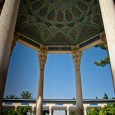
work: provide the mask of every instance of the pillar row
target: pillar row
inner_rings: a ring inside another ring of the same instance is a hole
[[[16,21],[17,16],[18,12],[18,11],[20,0],[5,0],[4,7],[3,5],[2,11],[0,17],[0,109],[2,106],[2,100],[4,95],[4,91],[6,82],[7,74],[8,67],[10,54],[11,54],[11,48],[14,32]]]
[[[47,52],[46,48],[41,48],[38,54],[40,69],[40,71],[38,85],[38,93],[36,103],[36,115],[42,115],[43,114],[42,112],[43,108],[42,110],[43,102],[43,94],[44,80],[44,69],[46,61],[47,56]]]
[[[77,111],[77,114],[79,115],[83,115],[83,107],[82,94],[82,89],[81,80],[80,69],[80,65],[82,52],[77,49],[76,49],[72,51],[73,59],[75,67],[75,71],[76,75],[75,73],[76,88],[76,105],[77,109],[76,107]]]

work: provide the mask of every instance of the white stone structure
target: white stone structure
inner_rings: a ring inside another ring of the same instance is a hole
[[[65,115],[69,115],[69,112],[73,110],[75,111],[76,109],[76,100],[68,99],[47,99],[43,100],[43,110],[41,112],[45,111],[49,113],[49,115],[53,115],[54,111],[57,110],[61,110],[65,111]],[[4,99],[3,103],[3,107],[5,108],[8,107],[6,108],[10,107],[8,108],[14,107],[15,109],[16,111],[18,107],[23,106],[31,106],[33,111],[35,111],[36,105],[36,100],[32,99]],[[87,115],[87,110],[89,110],[91,108],[99,108],[103,107],[108,104],[111,103],[115,102],[115,100],[113,99],[89,99],[89,100],[87,99],[85,100],[83,100],[84,115]]]

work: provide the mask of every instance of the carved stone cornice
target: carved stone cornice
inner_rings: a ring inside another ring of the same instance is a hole
[[[39,53],[38,51],[38,55],[40,67],[40,69],[44,70],[42,69],[44,69],[47,57],[47,48],[45,47],[41,47]]]
[[[82,53],[79,49],[74,49],[73,51],[72,49],[72,54],[74,63],[77,70],[80,70],[80,66]]]

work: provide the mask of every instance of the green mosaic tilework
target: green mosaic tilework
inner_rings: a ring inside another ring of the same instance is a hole
[[[16,27],[16,31],[17,31],[31,38],[35,41],[41,44],[46,45],[76,45],[84,41],[89,39],[94,36],[104,31],[103,26],[100,9],[98,0],[21,0],[20,5],[19,13],[18,15]]]

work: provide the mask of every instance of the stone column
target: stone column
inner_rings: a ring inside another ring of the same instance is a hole
[[[75,66],[76,78],[75,76],[76,80],[75,78],[76,84],[76,100],[77,114],[79,115],[83,115],[83,107],[82,94],[81,78],[80,71],[80,62],[82,53],[77,49],[75,50],[73,50],[72,53]]]
[[[87,110],[85,106],[84,111],[84,115],[87,115]]]
[[[69,115],[69,108],[67,108],[66,113],[66,115]]]
[[[6,69],[6,72],[8,72],[8,67],[9,67],[10,60],[12,53],[13,52],[14,48],[16,46],[16,40],[14,40],[12,41],[12,45],[11,46],[10,56],[9,57],[8,65]],[[6,80],[5,79],[4,90],[5,90],[5,84],[6,84]],[[0,109],[1,109],[2,105],[0,106]],[[7,74],[6,74],[6,78],[7,78]],[[1,100],[1,101],[3,101]],[[4,95],[4,94],[3,94]],[[1,102],[2,103],[2,102]]]
[[[44,79],[44,69],[46,61],[47,55],[47,50],[45,48],[41,48],[38,54],[40,67],[39,83],[38,86],[38,93],[36,103],[36,115],[42,115],[42,111],[43,101],[43,93]]]
[[[50,108],[49,106],[49,115],[53,115],[53,112],[51,111],[53,111],[51,106]]]
[[[51,112],[51,115],[53,115],[54,111],[53,109]]]
[[[105,30],[106,37],[108,48],[108,50],[110,58],[111,65],[113,77],[114,87],[115,90],[115,6],[113,0],[99,0],[101,12],[102,13],[102,17]]]
[[[17,111],[18,106],[15,106],[15,111]]]
[[[7,71],[9,60],[10,55],[11,51],[11,46],[13,38],[14,32],[16,21],[16,19],[18,11],[20,0],[5,0],[5,1],[0,17],[0,109],[2,105],[2,99],[4,95],[4,91],[6,82]]]
[[[67,115],[67,110],[65,110],[65,115]]]
[[[35,107],[33,105],[32,107],[32,111],[34,114],[35,110]]]

